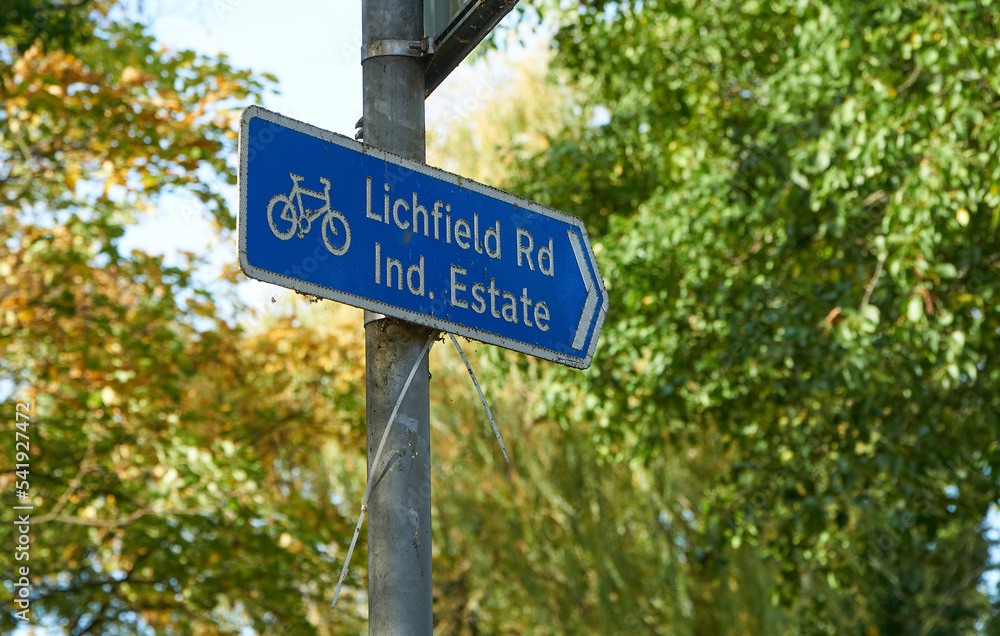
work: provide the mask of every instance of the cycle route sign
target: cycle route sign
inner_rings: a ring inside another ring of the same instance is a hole
[[[607,309],[608,297],[582,220],[513,195],[389,153],[252,105],[241,117],[239,157],[239,256],[241,269],[249,277],[578,368],[589,367]]]

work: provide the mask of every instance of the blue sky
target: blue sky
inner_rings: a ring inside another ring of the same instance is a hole
[[[326,129],[349,134],[361,111],[361,0],[284,0],[278,3],[267,0],[213,0],[194,4],[195,12],[182,11],[185,3],[179,3],[176,10],[167,9],[154,18],[153,29],[159,41],[170,48],[189,48],[206,53],[224,52],[235,66],[273,73],[279,77],[281,95],[267,97],[265,106],[286,115]]]

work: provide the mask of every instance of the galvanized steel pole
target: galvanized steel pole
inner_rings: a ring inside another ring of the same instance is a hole
[[[368,506],[368,572],[369,633],[373,635],[431,636],[433,624],[432,607],[429,388],[428,360],[423,356],[385,447]],[[365,143],[419,162],[425,161],[424,67],[421,59],[403,54],[387,54],[363,59],[363,134]],[[370,476],[374,455],[402,386],[431,333],[428,329],[369,312],[365,314],[366,350],[367,444]],[[362,48],[381,41],[419,41],[423,34],[423,0],[362,0]],[[408,193],[399,193],[397,197],[406,199]]]

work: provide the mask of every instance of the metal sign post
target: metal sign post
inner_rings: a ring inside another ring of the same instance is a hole
[[[384,472],[373,473],[374,454],[407,375],[423,349],[432,330],[365,311],[368,474],[377,481],[368,505],[368,593],[370,634],[429,636],[433,633],[431,547],[431,502],[429,384],[428,356],[423,356],[397,417],[404,426],[394,426],[386,445],[400,453]],[[424,61],[406,53],[372,56],[362,59],[364,143],[421,163],[425,160]],[[367,51],[380,42],[419,42],[423,31],[422,0],[362,0],[362,42]]]

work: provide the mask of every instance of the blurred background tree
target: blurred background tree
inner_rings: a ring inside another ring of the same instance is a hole
[[[585,218],[600,245],[595,248],[611,293],[611,308],[593,368],[583,375],[555,369],[538,391],[546,412],[568,429],[587,421],[591,438],[607,461],[655,463],[678,451],[691,453],[690,469],[714,459],[692,503],[696,536],[687,551],[693,571],[714,572],[748,544],[777,577],[769,602],[784,609],[796,633],[948,634],[997,629],[997,592],[980,586],[997,538],[983,524],[997,498],[1000,418],[998,280],[1000,272],[1000,182],[997,55],[998,11],[991,3],[705,3],[652,1],[584,2],[544,14],[556,31],[554,72],[579,86],[584,108],[602,116],[579,119],[508,181],[513,190]],[[684,511],[675,499],[663,503],[675,518]]]
[[[340,328],[347,318],[341,311],[323,323],[289,312],[252,331],[230,324],[216,302],[239,302],[204,286],[195,254],[178,266],[141,252],[121,253],[118,244],[127,227],[154,209],[160,194],[176,190],[196,194],[221,233],[235,226],[219,185],[236,181],[229,158],[235,149],[237,106],[257,98],[275,80],[231,67],[225,58],[159,48],[143,25],[129,19],[129,5],[99,1],[76,3],[21,3],[3,12],[0,135],[0,237],[0,333],[5,409],[17,398],[33,403],[31,493],[37,512],[32,519],[32,613],[38,624],[72,634],[179,633],[237,633],[249,626],[260,632],[317,634],[340,543],[352,522],[341,517],[324,467],[329,458],[311,451],[313,437],[336,436],[363,448],[362,343]],[[12,454],[4,456],[0,484],[5,492],[13,488]],[[0,624],[6,634],[14,628],[13,604],[5,600]],[[13,570],[4,560],[5,595],[10,597]],[[348,614],[342,627],[360,631],[361,618]],[[0,511],[3,527],[11,528],[13,510]],[[13,440],[11,419],[4,418],[5,434]]]

